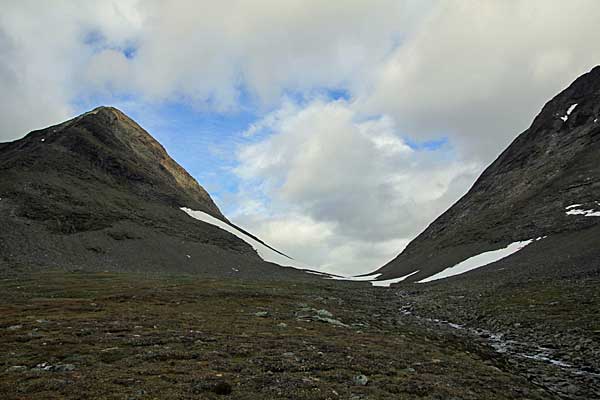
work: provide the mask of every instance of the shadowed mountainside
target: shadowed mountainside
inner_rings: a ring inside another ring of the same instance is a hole
[[[192,219],[178,208],[185,207],[204,212],[230,224],[207,193],[165,150],[152,136],[119,110],[111,107],[100,107],[64,123],[32,132],[20,140],[0,144],[0,224],[3,228],[0,234],[0,260],[11,263],[99,269],[224,274],[277,275],[293,273],[290,268],[281,268],[264,262],[248,244],[233,235],[214,226]]]
[[[576,80],[566,89],[546,104],[528,129],[517,137],[514,141],[482,174],[467,194],[437,219],[409,245],[400,255],[377,271],[383,274],[378,279],[388,279],[403,276],[416,271],[407,281],[419,281],[480,253],[502,248],[513,242],[548,236],[553,240],[539,240],[528,246],[526,254],[543,254],[551,252],[557,256],[552,261],[565,260],[561,268],[569,268],[569,259],[578,255],[571,252],[572,245],[589,236],[588,231],[597,231],[600,218],[582,214],[567,214],[567,207],[576,204],[583,210],[600,210],[600,110],[600,66]],[[587,257],[600,261],[600,234]]]

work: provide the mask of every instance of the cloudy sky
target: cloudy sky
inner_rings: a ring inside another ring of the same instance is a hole
[[[134,1],[52,1],[0,0],[0,141],[16,140],[31,130],[53,124],[100,105],[114,105],[130,115],[165,145],[171,155],[199,180],[230,219],[297,259],[326,271],[349,274],[371,271],[397,255],[405,245],[468,189],[483,169],[528,125],[546,101],[600,61],[600,2],[593,0],[554,0],[438,1],[359,0],[319,1],[308,0]]]

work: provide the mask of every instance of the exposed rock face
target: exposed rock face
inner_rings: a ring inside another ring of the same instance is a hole
[[[436,220],[407,247],[399,256],[377,271],[383,274],[379,279],[387,279],[402,276],[417,270],[421,271],[406,280],[418,281],[477,254],[504,247],[512,242],[544,236],[568,235],[597,227],[600,217],[567,214],[567,207],[578,203],[583,210],[600,209],[600,170],[600,66],[590,72],[580,77],[570,86],[545,105],[530,127],[524,132],[486,169],[467,194]],[[531,251],[545,247],[543,240],[530,245]],[[565,243],[565,254],[569,252],[568,239]]]
[[[165,150],[152,136],[119,110],[109,107],[100,107],[64,123],[30,133],[22,139],[0,145],[0,261],[28,264],[46,264],[110,269],[159,270],[189,272],[230,271],[241,264],[270,269],[275,268],[263,262],[249,245],[227,232],[191,218],[178,209],[183,206],[205,212],[223,221],[228,222],[208,194]]]

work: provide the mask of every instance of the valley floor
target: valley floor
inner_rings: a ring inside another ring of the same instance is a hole
[[[221,398],[244,399],[547,399],[557,398],[590,399],[600,397],[599,309],[598,276],[553,286],[534,282],[516,287],[465,287],[409,285],[398,288],[371,288],[367,284],[343,282],[255,282],[187,276],[147,275],[120,273],[46,271],[37,273],[14,267],[0,269],[0,391],[2,399],[172,399]]]

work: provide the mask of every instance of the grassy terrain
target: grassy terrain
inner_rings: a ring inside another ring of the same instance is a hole
[[[393,292],[356,285],[325,282],[316,284],[284,282],[261,283],[182,276],[145,276],[133,274],[46,271],[42,272],[14,272],[0,279],[0,391],[3,399],[103,398],[108,399],[209,399],[213,398],[258,399],[288,398],[293,399],[466,399],[552,398],[549,394],[508,370],[502,370],[483,354],[474,351],[457,337],[440,335],[419,325],[400,321],[389,307],[378,313],[377,303]],[[357,377],[362,373],[369,379],[365,386]]]

